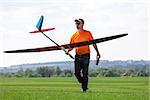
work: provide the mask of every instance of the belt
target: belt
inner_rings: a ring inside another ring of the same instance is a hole
[[[86,54],[80,55],[76,54],[77,57],[89,56],[91,54],[88,53]]]

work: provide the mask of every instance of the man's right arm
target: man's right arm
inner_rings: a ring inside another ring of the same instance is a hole
[[[68,51],[69,52],[73,50],[73,48],[69,48]]]
[[[72,35],[70,42],[70,44],[75,43],[73,41],[73,37]],[[67,53],[66,54],[73,50],[73,48],[68,48]]]

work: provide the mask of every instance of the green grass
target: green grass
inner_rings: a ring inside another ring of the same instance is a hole
[[[128,78],[124,77],[120,78],[121,77],[113,78],[111,77],[89,78],[89,91],[86,93],[82,93],[80,90],[80,85],[77,81],[76,78],[60,78],[55,77],[51,78],[0,78],[0,100],[149,100],[149,82],[148,77],[132,77]]]

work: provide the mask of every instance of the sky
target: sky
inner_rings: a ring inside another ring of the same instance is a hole
[[[72,35],[77,31],[75,26],[74,19],[81,18],[85,19],[85,24],[84,29],[91,31],[95,39],[98,38],[119,34],[128,33],[129,35],[125,37],[110,41],[102,43],[97,44],[99,51],[101,55],[101,60],[150,60],[150,55],[149,51],[150,51],[149,43],[150,43],[148,31],[149,31],[149,18],[150,16],[149,11],[148,0],[33,0],[0,0],[0,67],[15,65],[20,64],[36,63],[60,61],[74,61],[69,57],[62,51],[57,51],[34,53],[8,54],[2,52],[8,50],[24,49],[51,46],[55,45],[46,38],[41,34],[30,34],[29,32],[36,29],[36,25],[41,15],[45,16],[44,17],[43,28],[53,27],[57,28],[55,30],[45,33],[52,39],[59,44],[64,44],[69,43]],[[91,60],[96,60],[96,52],[91,45]],[[70,52],[72,55],[76,55],[74,50]]]

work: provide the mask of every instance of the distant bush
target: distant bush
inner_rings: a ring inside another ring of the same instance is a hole
[[[72,70],[67,70],[69,69],[61,70],[58,66],[57,68],[45,66],[43,67],[39,67],[35,70],[27,69],[25,70],[21,69],[14,73],[0,73],[0,77],[74,77],[74,71]],[[107,68],[100,68],[94,67],[96,68],[89,69],[89,71],[88,75],[91,77],[123,77],[121,76],[128,77],[128,76],[135,77],[146,77],[150,76],[149,68],[145,67],[137,68],[132,68],[132,67],[128,69],[123,69]]]

